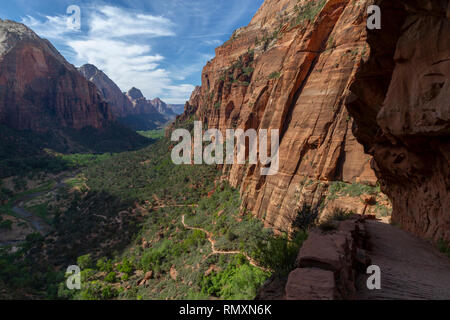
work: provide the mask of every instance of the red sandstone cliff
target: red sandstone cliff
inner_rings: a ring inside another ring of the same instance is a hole
[[[18,130],[29,129],[39,131],[44,131],[56,125],[78,129],[88,126],[99,128],[103,127],[104,123],[112,119],[108,105],[102,100],[95,85],[85,80],[72,65],[67,62],[48,41],[40,38],[24,25],[10,21],[0,20],[0,122]]]
[[[244,208],[249,209],[265,221],[265,225],[278,229],[289,230],[300,208],[305,204],[318,207],[324,202],[329,183],[336,180],[348,182],[377,182],[370,165],[370,157],[364,154],[363,148],[356,140],[352,133],[353,122],[344,105],[350,86],[361,63],[367,56],[365,17],[369,1],[332,0],[325,1],[266,0],[247,27],[236,30],[231,39],[216,50],[216,57],[204,67],[201,86],[194,91],[181,120],[193,113],[211,128],[280,129],[280,172],[273,176],[260,176],[259,167],[236,165],[224,168],[224,173],[233,186],[241,186]]]
[[[201,85],[194,91],[181,120],[193,114],[210,127],[254,129],[268,128],[281,129],[280,171],[276,176],[261,177],[258,168],[235,165],[224,169],[225,176],[235,186],[241,186],[243,205],[265,220],[266,225],[279,229],[288,229],[303,203],[318,206],[323,200],[331,180],[375,182],[373,171],[368,167],[371,162],[384,191],[393,202],[393,221],[412,233],[428,239],[450,239],[450,180],[449,107],[450,41],[450,1],[415,1],[332,0],[326,1],[266,0],[248,26],[237,30],[230,40],[216,50],[216,57],[204,67]],[[382,29],[366,32],[367,6],[378,3],[382,10]],[[365,155],[355,136],[373,158]]]

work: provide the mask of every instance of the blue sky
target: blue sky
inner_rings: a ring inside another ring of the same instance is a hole
[[[125,91],[134,86],[141,89],[149,100],[158,96],[168,103],[184,103],[189,97],[195,85],[200,85],[202,67],[214,56],[214,49],[227,40],[235,29],[247,25],[264,0],[124,0],[118,1],[76,0],[15,0],[2,3],[0,10],[0,17],[25,23],[41,36],[50,40],[69,62],[77,66],[90,62],[101,69]],[[78,5],[81,10],[81,30],[68,29],[66,10],[71,5]]]

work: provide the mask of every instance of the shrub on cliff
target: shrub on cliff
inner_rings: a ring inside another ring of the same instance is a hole
[[[85,269],[89,268],[93,266],[93,262],[90,254],[85,254],[87,255],[80,256],[77,260],[77,264],[81,269]]]
[[[302,208],[303,209],[299,210],[296,218],[293,224],[294,229],[300,229],[298,230],[306,231],[315,225],[316,222],[319,215],[319,211],[318,208],[313,208],[310,206],[305,204]]]
[[[304,22],[313,22],[316,17],[320,12],[326,3],[326,0],[311,0],[306,2],[303,6],[299,6],[298,3],[294,8],[297,14],[296,18],[292,21],[292,26],[296,26]]]
[[[307,238],[307,233],[303,231],[299,231],[292,240],[285,234],[278,236],[268,238],[267,240],[259,243],[255,254],[258,261],[262,265],[267,268],[274,270],[274,273],[282,276],[287,274],[294,269],[295,261],[299,251],[303,243]]]
[[[275,71],[276,72],[272,72],[269,76],[269,79],[277,79],[281,77],[281,72]]]

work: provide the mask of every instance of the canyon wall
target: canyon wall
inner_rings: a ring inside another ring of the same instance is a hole
[[[139,89],[135,88],[130,89],[127,93],[122,92],[120,88],[102,71],[92,64],[86,64],[77,69],[86,79],[95,84],[100,91],[103,98],[110,105],[113,115],[117,118],[121,118],[133,115],[142,115],[155,114],[156,119],[157,121],[161,120],[161,115],[169,120],[175,117],[175,114],[171,107],[158,98],[151,100],[147,100]]]
[[[450,165],[450,4],[448,0],[436,1],[411,0],[406,1],[376,1],[382,12],[382,29],[369,31],[367,41],[371,49],[371,53],[367,61],[357,73],[355,80],[350,89],[352,93],[347,99],[347,106],[356,123],[354,133],[365,148],[374,158],[374,169],[380,181],[382,189],[390,198],[393,204],[393,213],[392,220],[403,228],[423,238],[438,240],[442,238],[450,240]]]
[[[365,154],[363,148],[356,140],[352,132],[354,124],[344,105],[357,70],[370,53],[366,40],[366,25],[365,14],[371,1],[332,0],[328,1],[266,0],[248,26],[235,31],[230,40],[216,50],[216,57],[203,68],[201,87],[196,88],[186,106],[185,112],[177,121],[183,121],[193,116],[204,123],[204,127],[226,129],[231,128],[280,129],[280,168],[278,174],[271,176],[260,176],[260,165],[232,165],[223,168],[224,176],[234,186],[240,186],[244,209],[248,209],[264,221],[266,226],[279,230],[289,231],[299,211],[305,204],[315,207],[323,206],[330,182],[335,181],[376,183],[376,178],[371,168],[371,157]]]
[[[133,107],[131,102],[128,98],[114,82],[104,73],[95,66],[91,64],[86,64],[77,69],[86,79],[95,84],[100,91],[105,101],[109,103],[111,110],[115,117],[123,117],[129,114]]]
[[[79,129],[90,126],[98,129],[103,127],[105,123],[113,119],[112,115],[108,106],[103,100],[94,84],[85,80],[79,73],[75,67],[68,63],[48,41],[40,38],[32,31],[22,24],[6,20],[0,20],[0,123],[19,130],[26,130],[45,131],[49,128],[59,126]]]

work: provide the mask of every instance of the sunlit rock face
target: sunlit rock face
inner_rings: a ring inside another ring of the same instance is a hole
[[[375,170],[384,191],[391,198],[394,210],[392,220],[403,228],[419,236],[429,239],[438,240],[442,238],[450,240],[450,166],[450,32],[450,1],[417,1],[376,1],[382,12],[382,29],[368,32],[368,40],[371,50],[368,62],[361,67],[351,88],[352,93],[348,100],[347,107],[357,124],[355,134],[368,152],[373,155],[375,162]]]
[[[24,25],[10,21],[0,20],[0,123],[5,124],[13,128],[21,130],[28,129],[38,131],[45,131],[54,125],[79,129],[89,126],[96,128],[102,128],[105,123],[113,119],[112,115],[108,106],[103,100],[94,84],[85,80],[79,73],[75,67],[68,63],[48,41],[40,38]]]
[[[266,0],[248,26],[235,31],[230,40],[216,50],[216,57],[204,66],[201,87],[196,88],[180,120],[185,120],[194,115],[204,123],[204,127],[226,129],[236,128],[249,129],[280,129],[280,168],[278,174],[271,176],[261,176],[259,165],[232,165],[223,168],[224,178],[229,180],[233,186],[240,186],[243,200],[243,210],[247,209],[265,221],[266,226],[279,230],[290,230],[299,210],[304,204],[319,207],[323,204],[330,181],[361,182],[377,183],[371,165],[371,157],[365,154],[362,146],[356,140],[352,132],[354,123],[344,105],[357,70],[370,53],[366,40],[366,11],[371,1],[346,1],[342,0],[322,1]]]

